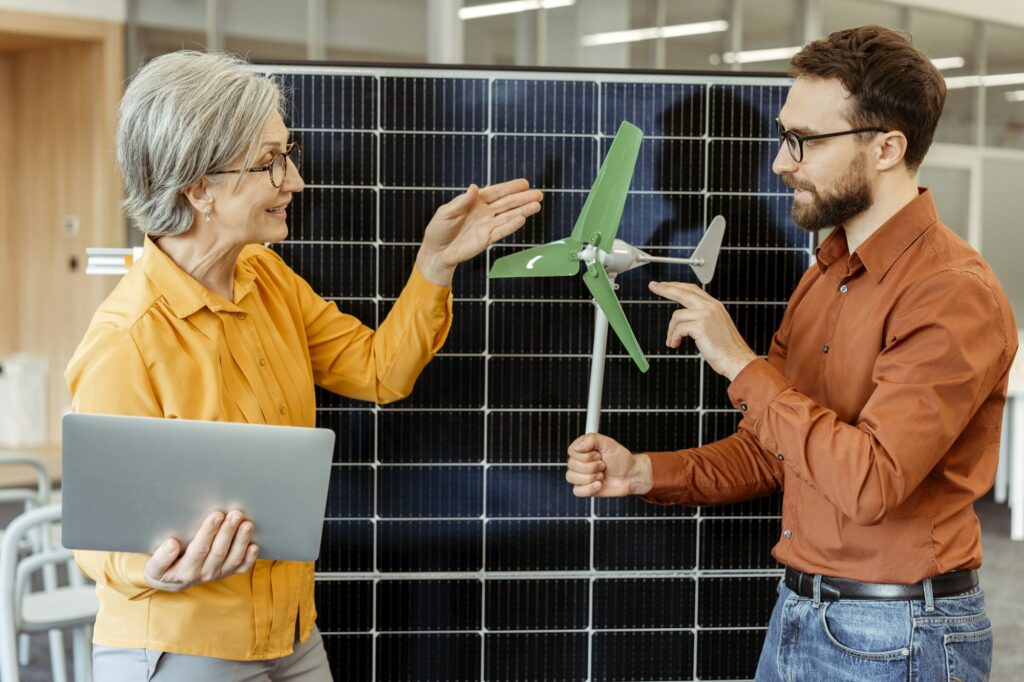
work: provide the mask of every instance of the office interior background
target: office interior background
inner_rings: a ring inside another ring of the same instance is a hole
[[[521,66],[545,69],[630,69],[647,74],[706,73],[727,76],[784,75],[789,59],[804,43],[838,29],[871,23],[907,30],[947,77],[948,97],[932,148],[920,172],[920,184],[932,188],[942,219],[985,257],[1003,284],[1019,321],[1024,318],[1024,244],[1019,225],[1024,203],[1024,6],[1013,0],[982,0],[967,4],[950,0],[531,0],[501,3],[463,0],[0,0],[0,149],[6,150],[0,197],[0,359],[0,453],[27,453],[43,462],[59,501],[61,415],[70,408],[62,372],[97,307],[117,278],[87,274],[87,247],[126,247],[141,244],[141,236],[120,212],[121,187],[112,145],[120,96],[127,78],[148,59],[178,49],[217,49],[244,55],[255,62],[286,63],[305,60],[383,65],[468,64],[486,70]],[[1011,680],[1024,668],[1024,609],[1010,579],[1024,555],[1024,544],[1012,542],[1008,499],[1015,470],[1006,466],[994,492],[980,505],[986,554],[982,578],[996,630],[996,679]],[[30,637],[31,665],[22,668],[22,679],[52,679],[59,666],[49,658],[55,641],[43,634]],[[0,493],[36,484],[36,470],[25,464],[0,465]],[[0,494],[5,525],[23,508],[23,500]],[[1004,433],[1005,440],[1024,450],[1024,435]],[[66,668],[72,674],[77,664],[70,656]]]

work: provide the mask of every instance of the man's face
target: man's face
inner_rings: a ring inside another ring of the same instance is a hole
[[[795,223],[802,228],[814,231],[843,224],[872,206],[873,197],[864,145],[858,139],[857,134],[804,142],[803,161],[796,163],[785,143],[781,145],[771,168],[794,193],[792,215]],[[784,127],[802,136],[843,131],[853,127],[843,116],[848,95],[838,80],[797,78],[791,88],[778,118]]]

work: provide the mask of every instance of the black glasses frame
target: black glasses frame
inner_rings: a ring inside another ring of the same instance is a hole
[[[777,117],[775,121],[780,145],[785,143],[793,160],[798,163],[802,162],[804,151],[804,142],[852,134],[869,132],[884,133],[891,131],[882,128],[872,127],[860,128],[837,132],[802,136],[785,129]]]
[[[286,147],[284,152],[279,152],[271,159],[270,163],[260,166],[250,168],[214,171],[207,173],[207,175],[241,173],[250,173],[267,172],[271,183],[276,188],[280,188],[283,184],[287,176],[288,164],[287,162],[289,158],[298,170],[301,164],[301,147],[298,142],[291,142]],[[273,171],[274,166],[278,161],[278,157],[282,157],[283,169],[282,175],[280,183],[275,183]],[[296,157],[291,157],[294,150]]]

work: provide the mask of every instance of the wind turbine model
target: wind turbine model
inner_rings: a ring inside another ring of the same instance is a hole
[[[495,261],[489,274],[490,278],[567,276],[578,274],[580,261],[587,267],[582,278],[595,300],[595,326],[586,432],[598,432],[608,329],[609,323],[641,371],[648,371],[649,365],[614,292],[614,281],[619,274],[652,262],[690,265],[701,283],[707,284],[713,277],[725,227],[725,218],[716,215],[690,258],[652,256],[615,237],[631,182],[643,135],[642,130],[623,120],[605,158],[569,237],[502,257]]]

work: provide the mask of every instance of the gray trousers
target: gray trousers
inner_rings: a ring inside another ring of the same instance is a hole
[[[319,629],[315,627],[310,637],[303,645],[297,642],[291,655],[275,659],[255,661],[240,661],[162,652],[141,648],[118,648],[95,645],[93,649],[93,678],[95,682],[276,682],[333,682]]]

